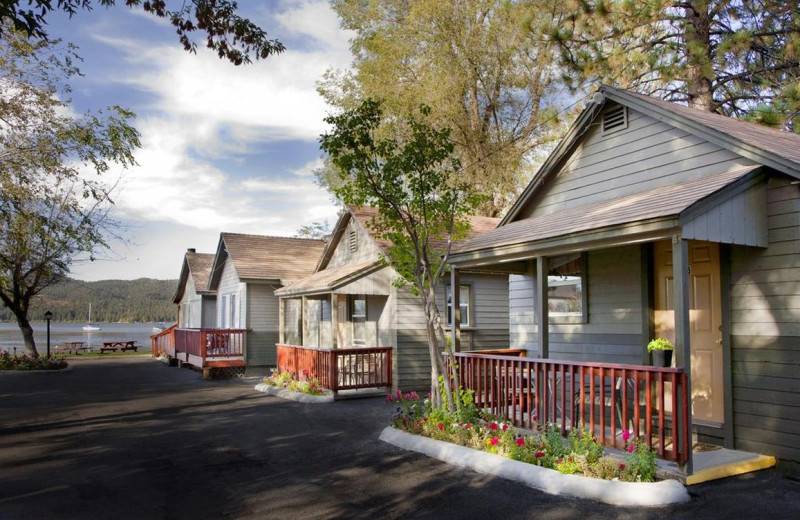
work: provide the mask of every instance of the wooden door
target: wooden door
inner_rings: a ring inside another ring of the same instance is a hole
[[[689,241],[689,284],[692,402],[693,420],[702,423],[724,423],[723,375],[721,328],[721,288],[718,244],[700,241]],[[670,241],[655,243],[655,333],[657,337],[665,337],[674,342],[674,321],[672,257],[672,245]]]

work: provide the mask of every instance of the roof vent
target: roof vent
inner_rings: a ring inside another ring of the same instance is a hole
[[[615,132],[627,128],[628,124],[626,107],[622,105],[618,105],[608,109],[603,113],[602,130],[603,135]]]
[[[356,252],[358,248],[357,237],[356,231],[352,230],[351,230],[349,234],[349,250],[352,254]]]

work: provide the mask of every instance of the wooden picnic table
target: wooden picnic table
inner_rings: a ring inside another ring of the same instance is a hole
[[[138,347],[135,341],[128,340],[124,340],[120,341],[115,340],[113,341],[104,341],[103,345],[100,349],[101,354],[106,351],[123,351],[132,350],[136,352]]]
[[[90,347],[84,346],[85,341],[65,341],[62,346],[56,348],[56,352],[68,352],[74,354],[80,354],[80,351],[85,351],[90,350]]]

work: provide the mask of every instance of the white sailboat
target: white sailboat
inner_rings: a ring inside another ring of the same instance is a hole
[[[86,325],[81,328],[85,331],[94,331],[101,330],[101,328],[93,324],[92,325],[91,314],[91,302],[89,305],[89,315],[87,325]]]

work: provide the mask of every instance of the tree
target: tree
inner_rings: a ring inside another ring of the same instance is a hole
[[[558,125],[558,107],[566,102],[557,88],[558,72],[553,66],[555,46],[545,41],[537,41],[529,29],[530,24],[550,23],[552,16],[547,2],[540,0],[509,2],[501,0],[466,0],[455,2],[442,2],[438,0],[384,0],[365,2],[334,0],[332,4],[344,27],[355,32],[351,47],[354,58],[351,72],[328,71],[317,87],[328,103],[342,110],[352,109],[364,98],[380,99],[385,112],[402,118],[422,104],[436,108],[436,124],[452,129],[451,137],[463,162],[462,175],[487,196],[478,211],[486,216],[497,216],[513,199],[531,177],[535,150],[553,138],[552,129]],[[327,170],[322,170],[322,185],[332,182]]]
[[[319,221],[315,221],[308,225],[304,225],[299,228],[295,236],[297,238],[319,239],[323,239],[331,233],[331,229],[329,221],[326,219]]]
[[[169,9],[165,0],[124,0],[125,5],[131,8],[141,6],[144,12],[163,19],[168,19],[175,30],[184,49],[195,53],[197,45],[191,37],[197,30],[206,34],[206,46],[216,52],[218,56],[238,65],[251,62],[251,56],[257,59],[265,59],[271,55],[283,52],[286,48],[280,41],[268,38],[266,32],[248,19],[239,16],[237,2],[229,0],[192,0],[188,2],[180,2],[175,10]],[[48,38],[45,29],[47,15],[54,10],[60,10],[72,17],[80,10],[91,11],[93,4],[108,7],[115,5],[116,0],[57,0],[54,7],[52,0],[27,0],[28,8],[19,5],[23,0],[11,0],[0,3],[0,24],[12,22],[16,30],[25,31],[29,37]]]
[[[800,12],[796,1],[778,0],[663,0],[633,1],[576,0],[566,14],[556,17],[549,30],[549,38],[562,48],[562,64],[568,67],[568,77],[573,87],[589,84],[606,83],[637,90],[704,110],[736,117],[754,116],[764,122],[800,130],[799,126],[792,124],[800,112]]]
[[[6,27],[0,41],[0,184],[0,301],[12,311],[21,330],[27,349],[32,356],[38,355],[28,315],[31,301],[41,290],[62,280],[68,272],[70,264],[81,254],[91,257],[107,245],[104,239],[113,229],[113,221],[109,218],[110,190],[98,177],[109,170],[111,161],[126,167],[134,163],[133,151],[139,144],[139,134],[130,124],[134,114],[117,106],[96,114],[74,115],[69,111],[67,79],[79,72],[72,64],[74,48],[63,49],[56,41],[29,42],[26,35]]]
[[[441,350],[450,352],[449,360],[454,361],[452,349],[445,339],[443,324],[435,296],[435,290],[445,271],[452,241],[465,235],[469,227],[466,215],[470,215],[481,200],[471,184],[463,178],[460,161],[456,155],[449,129],[436,130],[431,124],[431,110],[423,105],[418,116],[409,115],[402,119],[385,115],[378,101],[366,100],[353,109],[325,119],[334,129],[320,138],[321,147],[327,154],[339,178],[332,190],[347,205],[368,205],[379,209],[379,216],[369,223],[376,234],[391,243],[386,259],[401,277],[400,282],[411,284],[413,292],[420,297],[426,320],[431,370],[431,392],[437,404],[441,403],[439,376],[447,372]],[[443,385],[447,394],[447,402],[451,407],[454,403],[450,392],[450,385]],[[458,387],[457,372],[453,370],[454,384]]]

